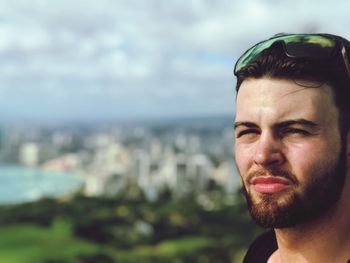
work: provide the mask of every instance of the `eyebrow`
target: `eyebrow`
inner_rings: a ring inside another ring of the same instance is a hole
[[[277,128],[283,128],[294,125],[298,125],[307,126],[311,128],[314,128],[318,126],[319,125],[315,123],[309,120],[308,120],[301,118],[302,119],[289,120],[283,121],[274,125],[276,129]],[[234,129],[236,129],[242,126],[246,127],[247,128],[258,128],[258,125],[252,122],[249,122],[244,121],[240,122],[235,122],[234,127]]]
[[[249,128],[256,128],[259,126],[252,122],[235,122],[234,125],[234,129],[238,129],[236,128],[243,126]]]
[[[291,120],[287,120],[276,124],[275,127],[278,128],[284,128],[289,126],[296,125],[306,126],[312,128],[314,128],[318,126],[319,125],[309,120],[304,119],[300,118],[302,119]]]

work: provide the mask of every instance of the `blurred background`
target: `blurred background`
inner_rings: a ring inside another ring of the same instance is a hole
[[[240,192],[240,180],[235,167],[233,152],[233,129],[235,101],[233,67],[236,60],[248,47],[277,33],[302,33],[327,32],[350,38],[350,5],[347,1],[257,0],[237,1],[181,0],[177,1],[143,0],[98,0],[54,0],[0,1],[0,262],[67,263],[106,263],[121,262],[226,263],[241,262],[248,245],[261,231],[251,222]]]

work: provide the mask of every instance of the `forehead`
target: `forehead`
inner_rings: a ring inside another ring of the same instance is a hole
[[[243,81],[237,95],[236,112],[236,121],[254,121],[256,122],[265,120],[270,121],[299,118],[306,118],[311,120],[328,122],[335,119],[337,120],[338,112],[333,99],[333,92],[330,86],[325,84],[320,87],[314,88],[301,86],[290,80],[280,79],[263,78],[259,79],[248,79]]]

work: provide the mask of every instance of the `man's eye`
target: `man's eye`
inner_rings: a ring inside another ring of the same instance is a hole
[[[252,129],[248,129],[240,131],[237,133],[237,138],[239,138],[246,135],[251,135],[258,134],[258,130]]]
[[[302,129],[292,128],[287,128],[289,129],[285,129],[281,131],[281,135],[289,134],[302,135],[307,136],[311,134],[307,131]]]

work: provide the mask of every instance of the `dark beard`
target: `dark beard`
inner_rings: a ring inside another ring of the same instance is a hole
[[[281,193],[261,195],[259,202],[254,202],[251,196],[247,191],[245,187],[242,188],[245,195],[250,213],[254,221],[260,226],[268,228],[285,228],[290,227],[307,222],[320,216],[333,207],[339,199],[341,195],[345,179],[346,172],[345,155],[342,150],[337,164],[326,171],[315,171],[311,174],[312,178],[302,194],[295,192],[293,187]],[[294,179],[296,175],[284,170],[271,168],[267,171],[272,175],[286,177],[294,183],[293,185],[297,184]]]

